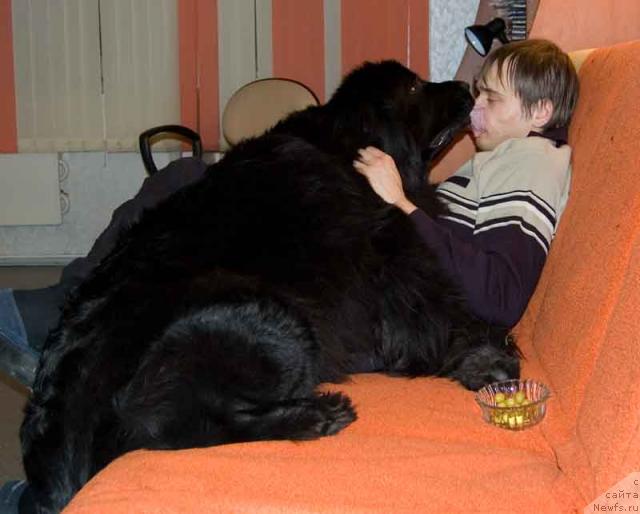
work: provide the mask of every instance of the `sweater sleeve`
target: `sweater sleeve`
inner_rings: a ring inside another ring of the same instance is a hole
[[[436,222],[421,210],[416,210],[410,216],[421,238],[435,254],[445,271],[463,291],[471,309],[477,316],[491,323],[507,327],[515,325],[522,315],[535,288],[546,257],[540,246],[514,227],[506,227],[484,234],[479,240],[467,241],[456,236],[452,222],[442,218]]]
[[[473,313],[488,322],[508,327],[515,325],[522,316],[535,289],[559,220],[567,200],[570,177],[570,148],[557,149],[545,141],[533,141],[528,144],[527,151],[512,148],[509,152],[499,153],[484,162],[475,177],[477,188],[473,204],[453,205],[451,214],[434,220],[421,210],[414,211],[410,217],[422,239],[435,254],[444,270],[462,290]]]

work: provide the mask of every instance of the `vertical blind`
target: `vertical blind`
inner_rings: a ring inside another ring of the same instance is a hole
[[[155,125],[180,122],[178,58],[177,0],[12,0],[13,15],[18,147],[21,152],[81,151],[94,150],[129,150],[136,148],[138,133]]]

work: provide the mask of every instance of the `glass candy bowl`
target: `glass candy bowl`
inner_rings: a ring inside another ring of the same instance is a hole
[[[510,380],[493,383],[482,388],[476,394],[476,400],[482,410],[483,419],[489,423],[504,429],[515,430],[523,430],[539,423],[544,417],[546,413],[546,403],[550,395],[548,388],[540,382],[530,379],[525,380]]]

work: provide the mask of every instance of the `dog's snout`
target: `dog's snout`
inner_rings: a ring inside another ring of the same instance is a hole
[[[508,373],[504,370],[500,369],[495,369],[491,371],[490,375],[494,382],[498,382],[508,380],[510,377]]]
[[[469,84],[467,82],[463,81],[454,81],[456,84],[463,88],[466,92],[470,93],[471,89]]]
[[[455,90],[455,97],[460,103],[464,105],[467,110],[470,111],[475,103],[474,100],[469,83],[462,81],[456,81],[450,81]]]

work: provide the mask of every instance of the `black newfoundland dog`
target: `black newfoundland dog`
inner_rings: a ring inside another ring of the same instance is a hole
[[[315,390],[322,381],[338,382],[353,372],[376,371],[405,376],[433,375],[453,379],[470,389],[519,374],[518,352],[504,331],[486,325],[469,314],[463,298],[441,272],[431,252],[420,240],[407,216],[379,198],[352,165],[358,149],[371,144],[394,156],[410,200],[433,216],[444,211],[424,177],[430,159],[467,122],[473,101],[463,83],[427,83],[397,62],[367,63],[348,75],[328,104],[292,114],[263,136],[238,144],[198,182],[177,192],[126,232],[111,253],[67,301],[60,324],[47,341],[21,432],[25,468],[39,512],[58,512],[97,471],[121,454],[139,448],[174,449],[271,439],[310,439],[336,433],[357,418],[349,399],[340,393],[320,394]]]

